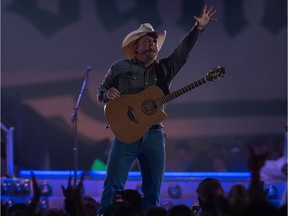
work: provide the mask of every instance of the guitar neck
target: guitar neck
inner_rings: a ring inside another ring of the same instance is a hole
[[[207,82],[207,81],[206,77],[201,78],[203,79],[199,79],[199,80],[185,86],[171,93],[160,98],[155,101],[158,107],[159,106],[160,106],[188,92],[198,87]]]

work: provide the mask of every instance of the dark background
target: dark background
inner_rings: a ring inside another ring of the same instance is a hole
[[[15,131],[15,162],[17,169],[61,170],[73,169],[73,157],[72,150],[74,143],[72,129],[71,114],[76,103],[83,80],[86,67],[91,64],[92,68],[78,111],[79,169],[90,170],[95,159],[105,162],[113,133],[104,127],[106,123],[103,113],[103,105],[97,102],[95,95],[97,88],[112,62],[124,58],[121,48],[121,43],[126,34],[138,28],[141,23],[150,22],[156,29],[167,30],[167,38],[158,57],[165,57],[174,49],[178,42],[195,23],[193,15],[199,15],[204,4],[213,5],[217,10],[218,21],[208,24],[187,63],[172,84],[172,90],[176,90],[205,76],[208,71],[219,65],[225,67],[226,73],[224,77],[214,82],[208,83],[178,98],[167,105],[168,119],[164,122],[167,135],[167,171],[245,171],[246,167],[246,144],[252,144],[259,151],[270,150],[270,159],[275,159],[283,154],[287,108],[287,4],[286,0],[258,0],[254,1],[242,0],[203,1],[193,0],[174,1],[170,0],[145,1],[137,0],[122,1],[118,0],[57,0],[53,1],[41,0],[2,0],[1,5],[1,122],[7,127],[13,127]],[[2,158],[5,159],[5,132],[2,131]]]

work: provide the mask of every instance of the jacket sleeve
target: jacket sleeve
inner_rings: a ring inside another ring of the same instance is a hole
[[[174,78],[184,65],[189,57],[191,51],[196,44],[203,30],[199,30],[195,25],[181,40],[177,46],[171,54],[166,58],[160,60],[160,64],[162,64],[164,68],[165,73],[167,77],[167,82],[171,82],[173,78]]]
[[[114,66],[112,65],[109,69],[100,85],[97,90],[97,98],[100,103],[107,103],[108,101],[107,97],[106,96],[107,92],[113,85],[113,76],[112,74]]]

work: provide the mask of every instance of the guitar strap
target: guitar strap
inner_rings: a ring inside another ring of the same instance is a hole
[[[157,81],[156,85],[163,91],[164,95],[168,95],[170,93],[169,88],[165,74],[162,66],[160,65],[162,64],[157,63],[156,66],[156,73]]]

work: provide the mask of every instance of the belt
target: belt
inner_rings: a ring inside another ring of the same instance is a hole
[[[156,130],[164,128],[163,127],[163,125],[159,124],[154,124],[156,125],[152,125],[149,129],[150,130]]]

